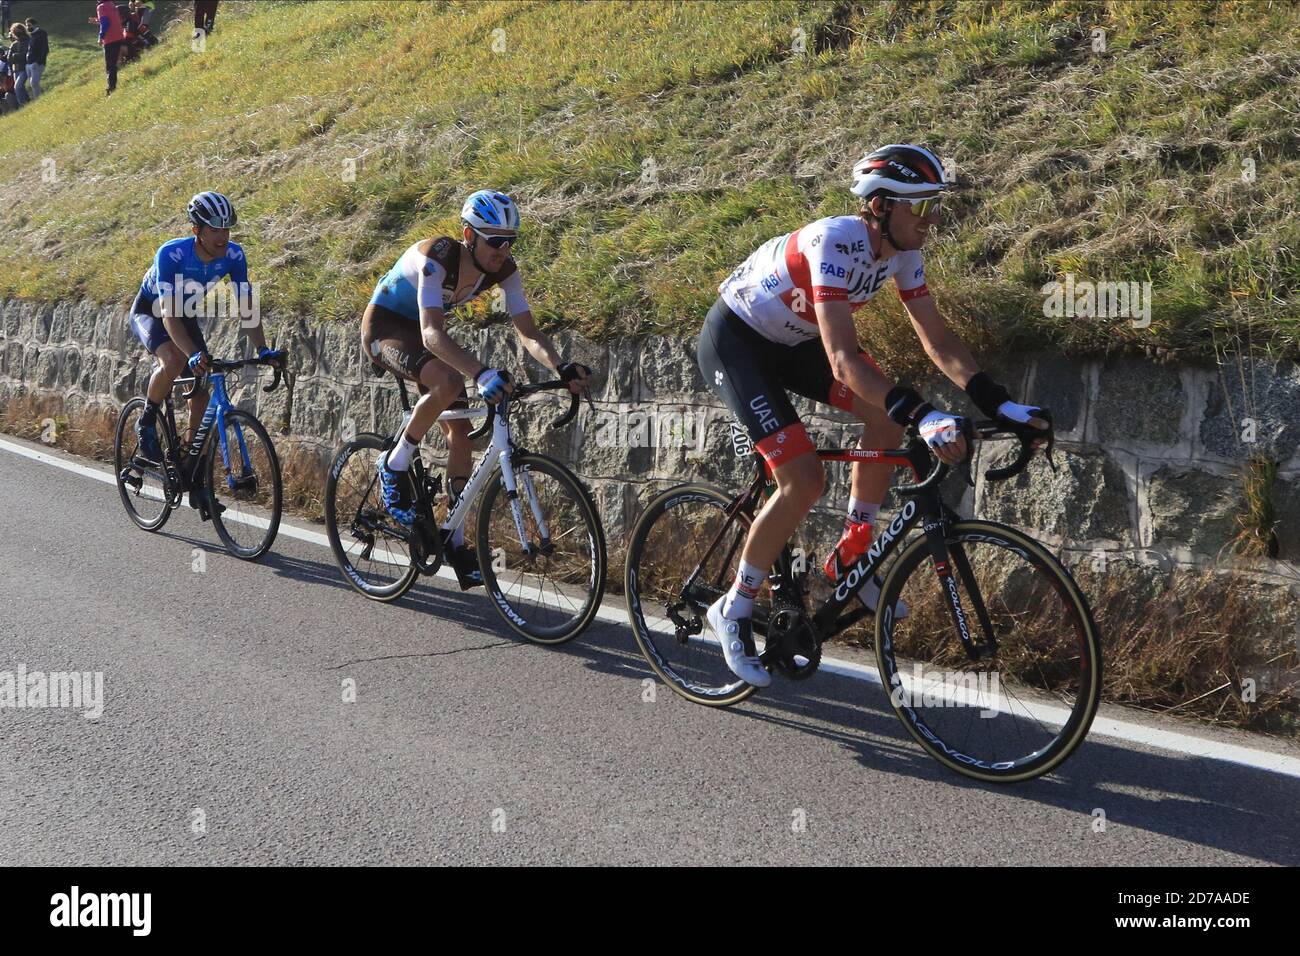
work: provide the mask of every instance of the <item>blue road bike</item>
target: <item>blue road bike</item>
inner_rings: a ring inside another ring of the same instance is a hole
[[[135,426],[146,405],[142,397],[133,398],[122,409],[116,429],[114,461],[119,494],[130,518],[143,530],[159,531],[188,493],[190,506],[198,509],[202,520],[210,520],[231,555],[247,560],[257,560],[269,550],[279,529],[282,507],[282,485],[279,461],[267,431],[254,415],[232,405],[226,387],[226,375],[247,366],[270,365],[274,370],[274,380],[262,390],[271,392],[282,382],[284,350],[256,359],[211,362],[206,380],[210,398],[198,429],[184,446],[177,434],[173,398],[169,393],[157,426],[162,462],[149,461],[140,453]],[[190,399],[198,382],[194,377],[178,377],[173,387],[188,387],[182,397]]]

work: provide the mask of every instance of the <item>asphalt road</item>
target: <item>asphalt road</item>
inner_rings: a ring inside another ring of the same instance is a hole
[[[824,673],[799,685],[783,682],[723,712],[689,704],[662,686],[646,701],[648,672],[626,627],[603,621],[560,650],[530,646],[510,636],[481,595],[427,578],[395,606],[367,602],[344,584],[327,549],[283,535],[259,565],[227,556],[211,528],[186,508],[155,536],[128,521],[113,486],[0,450],[0,671],[103,671],[104,710],[97,721],[66,708],[0,710],[0,864],[429,864],[616,863],[1183,865],[1300,863],[1300,778],[1094,736],[1052,777],[1010,787],[979,785],[946,772],[907,737],[877,685]],[[355,701],[344,700],[344,681],[355,681]]]

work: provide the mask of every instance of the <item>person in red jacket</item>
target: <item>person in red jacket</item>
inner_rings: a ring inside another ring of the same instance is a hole
[[[115,4],[107,0],[97,3],[96,17],[88,21],[92,23],[99,22],[99,41],[104,50],[107,79],[106,95],[112,94],[116,87],[118,63],[121,49],[126,36],[120,15]]]

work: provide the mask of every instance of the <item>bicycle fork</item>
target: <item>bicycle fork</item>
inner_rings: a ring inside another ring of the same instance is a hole
[[[508,444],[498,455],[508,502],[520,544],[525,556],[531,559],[540,554],[550,554],[553,549],[549,528],[542,513],[527,465],[516,472],[512,462],[512,449]],[[519,490],[521,484],[538,531],[539,539],[538,545],[534,546],[528,539],[524,522],[523,511]]]
[[[925,518],[923,528],[934,569],[951,618],[969,658],[973,661],[997,656],[997,637],[972,569],[965,547],[959,541],[948,542],[947,536],[951,515]],[[958,577],[974,609],[982,634],[973,634],[957,584]]]

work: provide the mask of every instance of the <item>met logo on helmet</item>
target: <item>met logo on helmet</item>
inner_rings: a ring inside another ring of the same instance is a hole
[[[916,180],[920,178],[916,172],[910,168],[890,158],[888,165],[905,176],[910,179]]]

